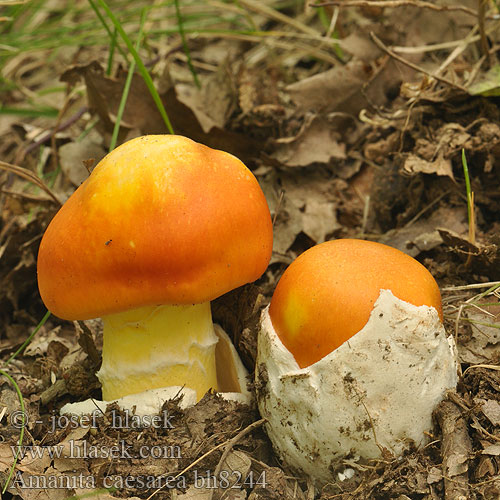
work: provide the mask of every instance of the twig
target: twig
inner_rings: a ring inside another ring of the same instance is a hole
[[[64,379],[59,379],[52,385],[43,391],[40,395],[40,400],[42,405],[46,405],[57,397],[67,394],[68,390]]]
[[[76,113],[66,120],[62,122],[53,130],[49,131],[43,135],[38,139],[28,146],[23,152],[22,158],[28,154],[42,144],[50,140],[54,134],[67,128],[80,119],[84,113],[88,111],[88,107],[83,105]]]
[[[174,480],[182,476],[200,462],[215,451],[226,445],[230,440],[224,442],[217,445],[201,456],[180,472],[174,476]],[[146,500],[150,500],[158,493],[164,489],[167,486],[165,485],[155,490],[150,496],[148,496]]]
[[[475,25],[470,32],[462,41],[451,53],[441,65],[435,73],[434,76],[442,74],[449,65],[460,55],[467,49],[468,45],[472,43],[471,39],[472,40],[476,34],[477,29]]]
[[[472,68],[469,72],[469,76],[465,82],[466,87],[469,87],[473,83],[479,72],[482,65],[486,59],[486,56],[482,56],[478,61],[476,61]]]
[[[477,417],[478,416],[472,415],[472,420],[471,427],[476,430],[480,432],[483,436],[491,439],[500,443],[500,437],[496,436],[496,435],[489,432],[481,425]]]
[[[2,188],[0,191],[1,193],[14,197],[22,198],[35,202],[50,202],[54,201],[50,198],[45,197],[47,196],[42,196],[32,195],[27,193],[19,192],[7,189]]]
[[[449,500],[468,499],[470,494],[468,480],[468,463],[472,448],[470,437],[468,433],[467,424],[459,409],[456,404],[450,401],[442,401],[433,414],[437,420],[442,431],[442,443],[441,447],[442,467],[445,489],[445,500]]]
[[[276,221],[284,198],[285,192],[284,190],[281,190],[279,194],[279,196],[277,204],[274,211],[275,212],[272,221],[272,226],[275,227]]]
[[[249,9],[260,14],[282,23],[289,25],[295,29],[308,34],[315,36],[317,35],[317,31],[299,20],[286,15],[262,2],[259,2],[255,0],[239,0],[239,4],[240,4]]]
[[[238,441],[247,434],[256,428],[264,424],[267,420],[263,418],[254,422],[245,428],[241,430],[238,434],[229,440],[214,471],[215,478],[218,478],[224,464],[230,452]],[[212,495],[210,496],[210,500],[214,497],[215,490],[212,490]]]
[[[477,368],[483,368],[492,370],[496,371],[500,371],[500,367],[496,365],[478,364],[476,365],[472,365],[467,368],[464,372],[463,375],[465,375],[469,370]]]
[[[0,160],[0,169],[5,170],[27,180],[28,181],[36,185],[44,191],[58,204],[62,207],[62,203],[52,191],[45,184],[38,176],[29,170],[22,167],[4,162]]]
[[[312,46],[310,42],[301,43],[295,42],[287,42],[276,39],[276,32],[259,32],[253,35],[245,34],[241,34],[236,32],[226,33],[225,32],[207,33],[199,32],[197,38],[208,38],[213,39],[215,35],[217,38],[243,41],[253,43],[260,43],[265,39],[271,47],[281,48],[287,50],[293,49],[298,53],[305,53],[314,57],[320,60],[335,65],[339,63],[337,59],[325,51]],[[329,43],[343,47],[342,40],[334,39],[330,39]],[[292,38],[303,38],[300,33],[286,33]],[[322,42],[328,40],[323,37],[314,37],[313,40],[317,40]],[[305,40],[311,39],[308,35]],[[279,33],[280,37],[285,35]]]
[[[366,0],[330,0],[324,2],[311,4],[312,7],[330,6],[353,7],[370,7],[395,8],[411,6],[438,11],[460,11],[468,14],[477,17],[478,13],[474,10],[461,5],[436,5],[432,3],[418,0]]]
[[[468,290],[473,289],[488,288],[492,286],[496,286],[500,285],[500,281],[495,281],[493,282],[477,283],[466,285],[445,287],[440,290],[445,291],[455,291]]]
[[[182,476],[200,462],[210,455],[215,451],[221,448],[226,446],[230,446],[233,441],[235,442],[248,432],[261,425],[267,420],[262,419],[251,424],[247,427],[241,431],[234,437],[221,443],[208,451],[201,456],[180,472],[174,476],[174,480],[175,479]],[[158,493],[164,488],[162,487],[154,491],[146,500],[150,500]]]
[[[455,323],[454,336],[455,344],[458,345],[459,326],[463,311],[465,307],[465,303],[463,303],[459,306],[457,315],[455,319]],[[459,364],[460,370],[461,372],[461,364]]]
[[[415,70],[445,84],[460,90],[465,93],[469,93],[466,88],[444,77],[434,75],[423,68],[409,61],[398,55],[391,50],[386,46],[383,43],[373,32],[370,32],[370,36],[376,45],[384,52],[399,62],[406,65]]]
[[[331,38],[335,31],[336,26],[338,19],[340,10],[337,6],[333,11],[329,27],[324,37]]]
[[[358,393],[359,398],[360,396],[360,401],[368,417],[376,446],[379,448],[382,457],[386,456],[386,448],[382,446],[379,442],[377,438],[375,427],[373,420],[365,404],[361,399],[361,397]]]
[[[423,45],[419,46],[392,46],[392,50],[397,53],[412,54],[419,54],[427,52],[439,51],[442,50],[453,49],[458,46],[463,45],[464,40],[463,38],[459,40],[455,40],[448,42],[439,43]],[[475,36],[469,39],[469,43],[473,43],[479,40],[479,35],[475,35]]]
[[[404,225],[404,228],[407,228],[414,224],[420,217],[437,204],[443,198],[452,192],[450,191],[452,190],[448,190],[443,192],[436,198],[421,210],[409,221]]]
[[[486,7],[486,0],[478,0],[478,14],[477,12],[479,30],[480,34],[482,55],[486,57],[488,62],[488,66],[491,66],[491,56],[490,56],[488,44],[485,27]]]
[[[240,439],[253,430],[258,427],[262,425],[267,421],[264,418],[254,422],[242,430],[227,442],[227,444],[217,466],[214,472],[215,477],[218,477],[222,469],[222,467],[230,452],[234,446]]]

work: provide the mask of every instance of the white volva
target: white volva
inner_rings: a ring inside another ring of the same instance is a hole
[[[277,452],[288,465],[304,472],[319,482],[331,480],[336,472],[345,468],[342,463],[343,458],[378,458],[384,448],[395,455],[400,455],[412,441],[418,446],[424,445],[427,439],[424,433],[432,429],[431,414],[447,390],[457,385],[457,361],[455,344],[452,337],[448,337],[435,309],[427,306],[415,306],[394,297],[390,290],[382,290],[369,319],[363,329],[330,354],[307,368],[300,369],[291,353],[285,348],[275,332],[267,309],[263,312],[261,331],[259,336],[256,375],[257,398],[261,415],[268,420],[266,430]]]
[[[120,398],[112,398],[102,401],[91,399],[75,403],[69,403],[63,406],[60,411],[61,415],[68,414],[82,415],[95,413],[96,409],[104,413],[108,404],[115,403],[123,410],[127,410],[138,416],[156,415],[160,412],[165,401],[183,396],[179,404],[181,408],[186,408],[195,404],[203,394],[199,394],[191,387],[175,385],[167,385],[167,386],[127,395]],[[247,387],[247,372],[235,348],[226,332],[219,325],[210,323],[210,328],[217,340],[215,348],[215,357],[219,394],[225,399],[251,405],[252,396]],[[129,372],[127,376],[134,376]]]

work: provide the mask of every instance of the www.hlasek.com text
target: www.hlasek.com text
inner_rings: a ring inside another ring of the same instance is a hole
[[[65,443],[50,446],[28,445],[11,445],[12,454],[20,460],[26,457],[33,460],[42,458],[46,456],[52,459],[97,459],[95,458],[116,460],[121,459],[142,459],[146,458],[161,459],[178,459],[182,458],[181,446],[175,445],[143,445],[137,448],[127,443],[123,440],[118,441],[117,444],[111,446],[90,444],[86,441],[78,441],[70,440]]]

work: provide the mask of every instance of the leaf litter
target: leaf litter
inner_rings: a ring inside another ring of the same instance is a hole
[[[391,456],[369,463],[345,463],[356,470],[354,477],[336,476],[323,489],[280,464],[259,422],[258,410],[208,394],[194,407],[183,410],[175,400],[163,407],[174,423],[173,428],[124,428],[113,424],[127,416],[112,406],[90,426],[52,425],[64,403],[101,395],[96,373],[103,336],[99,320],[71,324],[51,317],[23,353],[1,368],[13,375],[22,393],[28,419],[24,444],[67,452],[73,446],[73,457],[20,456],[6,498],[63,498],[95,492],[93,498],[266,499],[445,499],[452,498],[495,499],[500,497],[500,370],[498,292],[491,283],[499,279],[500,117],[495,99],[498,82],[498,18],[494,3],[444,2],[324,2],[324,7],[273,2],[181,3],[192,64],[202,86],[196,87],[178,33],[173,7],[154,7],[144,57],[176,132],[237,155],[254,171],[266,195],[274,219],[275,245],[271,265],[256,285],[250,285],[225,295],[213,303],[213,316],[232,337],[249,371],[254,369],[258,318],[286,265],[312,245],[337,237],[363,237],[387,243],[417,257],[430,269],[442,287],[446,326],[457,337],[462,371],[459,387],[435,412],[436,425],[428,445],[397,459]],[[66,200],[108,149],[126,77],[127,63],[119,53],[109,66],[109,40],[84,1],[79,12],[65,12],[65,3],[54,0],[48,8],[30,12],[29,6],[14,19],[0,26],[6,36],[2,69],[2,106],[22,111],[0,113],[1,161],[25,168],[38,176],[55,199]],[[44,313],[36,285],[36,252],[43,232],[59,205],[45,190],[0,167],[0,320],[0,354],[5,362],[18,349]],[[166,133],[164,122],[140,75],[135,74],[120,126],[119,142],[147,133]],[[5,377],[0,378],[0,483],[5,484],[19,434],[11,416],[21,408],[14,389]],[[85,22],[93,44],[65,45],[36,31],[56,14],[74,29]],[[230,470],[253,480],[233,488],[197,483],[196,472]],[[469,240],[466,196],[461,160],[462,148],[466,152],[474,195],[476,241]],[[105,478],[162,477],[164,483],[117,485],[118,491],[101,491]],[[79,483],[22,488],[30,477],[82,477]],[[123,4],[127,30],[133,34],[139,20]],[[21,43],[32,43],[28,35],[46,45],[23,51]],[[104,455],[104,451],[123,446],[120,460]],[[139,456],[141,445],[158,451],[159,456]]]

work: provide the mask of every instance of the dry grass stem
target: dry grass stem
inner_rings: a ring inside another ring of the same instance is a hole
[[[304,33],[315,36],[319,35],[315,29],[310,27],[296,19],[290,17],[260,2],[253,0],[239,0],[239,4],[253,11],[277,21],[290,26]]]
[[[38,176],[29,170],[22,167],[4,162],[0,160],[0,169],[7,171],[16,175],[36,185],[37,186],[50,196],[51,199],[61,206],[62,206],[62,202],[58,198]]]
[[[455,286],[451,286],[442,288],[442,291],[458,291],[476,289],[485,288],[489,288],[493,286],[497,286],[500,285],[500,281],[496,281],[494,282],[476,283],[468,285]]]
[[[254,422],[238,433],[236,436],[217,445],[202,455],[188,466],[176,475],[175,478],[181,477],[204,459],[215,451],[223,447],[227,446],[229,450],[242,437],[249,432],[257,427],[261,426],[266,420],[265,419],[261,419],[255,422]],[[158,493],[163,489],[159,488],[152,493],[146,500],[150,500]],[[224,458],[224,452],[222,456]]]
[[[243,437],[250,432],[256,428],[262,426],[267,420],[263,418],[254,422],[243,429],[235,436],[228,441],[223,453],[215,470],[214,474],[217,478],[222,469],[222,467],[230,452],[236,443]]]
[[[488,61],[488,65],[491,66],[491,56],[489,52],[489,47],[486,33],[485,24],[486,12],[487,0],[478,0],[478,23],[480,35],[481,45],[481,49],[482,55],[486,57]]]
[[[407,60],[395,53],[390,49],[386,46],[383,43],[373,32],[370,32],[370,36],[376,45],[383,51],[391,57],[405,65],[440,82],[462,91],[462,92],[467,93],[467,89],[461,85],[454,82],[446,78],[436,75],[434,75],[423,68]]]
[[[221,32],[216,34],[217,38],[224,39],[244,41],[254,43],[261,43],[265,41],[271,46],[286,50],[292,50],[313,56],[319,60],[335,65],[338,64],[338,60],[327,52],[321,50],[311,46],[310,44],[303,44],[280,41],[273,38],[273,33],[269,32],[263,33],[262,36],[241,34],[237,33],[225,33]],[[215,35],[211,33],[199,33],[196,38],[205,38],[212,39]],[[287,36],[292,37],[297,37],[297,34],[287,33]],[[336,42],[338,41],[332,39],[335,44],[342,45]]]
[[[263,418],[259,420],[254,422],[243,429],[232,438],[228,441],[214,472],[214,477],[219,477],[223,467],[224,463],[229,455],[235,444],[243,438],[247,434],[256,428],[262,426],[267,420]],[[210,498],[214,498],[213,497],[216,491],[212,490]]]
[[[473,27],[473,28],[470,32],[452,52],[440,66],[436,72],[435,71],[434,78],[437,75],[441,75],[445,70],[457,57],[463,53],[472,42],[472,40],[476,34],[477,30],[477,27]]]
[[[464,372],[463,375],[464,375],[470,370],[478,368],[482,368],[491,370],[496,371],[500,371],[500,366],[496,365],[480,364],[476,364],[478,365],[472,365],[467,368]]]
[[[461,5],[436,5],[432,3],[416,0],[377,0],[329,0],[329,1],[313,4],[312,7],[328,6],[353,7],[371,7],[394,8],[405,7],[410,6],[438,11],[460,11],[476,17],[479,14],[474,10]]]

